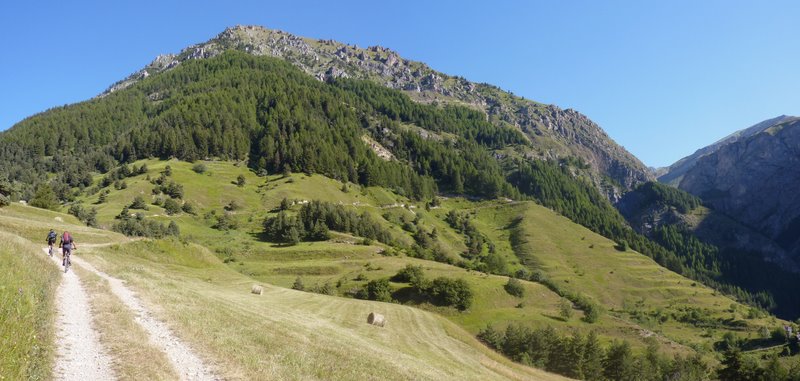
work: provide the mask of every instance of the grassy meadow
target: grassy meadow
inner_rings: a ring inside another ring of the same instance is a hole
[[[41,252],[40,247],[24,239],[6,232],[0,232],[0,379],[15,380],[48,380],[54,358],[54,321],[55,317],[54,298],[59,279],[59,272]]]
[[[125,189],[110,187],[105,202],[99,202],[99,192],[77,198],[86,207],[96,208],[99,226],[110,229],[123,207],[140,195],[148,204],[147,210],[130,210],[162,223],[177,222],[182,237],[156,241],[127,238],[114,232],[86,227],[70,215],[15,205],[0,210],[0,228],[28,243],[42,241],[48,228],[73,231],[80,248],[78,254],[106,273],[122,279],[140,295],[145,305],[166,321],[227,379],[558,379],[553,375],[513,363],[478,342],[474,336],[489,325],[502,329],[512,322],[533,328],[551,326],[560,334],[597,332],[604,343],[625,339],[639,353],[655,338],[664,354],[700,353],[712,364],[720,360],[713,347],[727,333],[746,340],[758,338],[761,331],[781,326],[786,322],[758,313],[704,286],[665,269],[638,252],[617,250],[616,244],[535,203],[506,200],[473,201],[461,198],[442,198],[439,206],[427,207],[382,188],[366,188],[316,175],[301,174],[258,176],[237,163],[206,161],[202,174],[192,170],[193,164],[177,161],[144,160],[149,172],[125,179]],[[387,245],[332,230],[330,240],[286,246],[264,240],[263,219],[276,213],[283,199],[290,200],[289,213],[296,213],[305,201],[322,200],[368,213],[402,245],[409,248],[415,239],[406,225],[412,220],[418,229],[437,230],[436,242],[448,261],[458,262],[467,248],[464,235],[450,226],[445,218],[452,209],[468,214],[473,225],[492,245],[511,273],[521,270],[543,274],[551,284],[522,280],[523,297],[512,296],[503,288],[510,278],[409,256],[409,250],[388,250]],[[359,300],[351,297],[371,280],[391,277],[408,264],[421,266],[429,279],[441,276],[466,280],[475,296],[471,307],[463,312],[409,297],[410,284],[390,282],[393,294],[402,304]],[[130,325],[133,319],[105,292],[100,279],[87,274],[84,282],[102,303],[93,304],[94,312],[107,318],[103,338],[119,344],[120,373],[132,377],[171,378],[167,367],[142,370],[124,366],[149,355],[152,348],[133,345],[141,339],[141,332],[118,337],[108,333]],[[166,178],[184,186],[183,200],[195,205],[196,213],[170,216],[155,201],[152,182],[170,165],[172,174]],[[603,312],[597,322],[587,323],[576,305],[568,318],[560,311],[565,301],[558,292],[577,293],[600,306]],[[231,202],[239,206],[227,212],[238,226],[224,231],[211,227]],[[364,323],[370,311],[386,315],[389,324],[381,329]],[[299,277],[307,290],[326,290],[330,295],[289,289]],[[261,297],[249,293],[254,283],[265,287]],[[236,184],[240,175],[246,180],[243,186]]]

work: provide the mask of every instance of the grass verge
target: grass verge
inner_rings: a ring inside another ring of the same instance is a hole
[[[41,249],[32,243],[21,238],[4,232],[0,232],[0,379],[19,380],[50,380],[54,354],[54,294],[60,280],[59,271],[41,254]]]

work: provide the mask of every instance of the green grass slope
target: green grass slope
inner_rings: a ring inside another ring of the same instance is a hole
[[[0,379],[19,380],[46,380],[50,378],[50,371],[54,355],[54,295],[59,279],[59,272],[41,253],[40,247],[15,235],[2,231],[0,235]]]
[[[225,379],[349,380],[354,379],[460,379],[558,380],[563,378],[513,363],[482,345],[470,333],[437,314],[402,305],[356,300],[296,291],[264,284],[264,293],[261,297],[250,293],[250,286],[259,282],[232,269],[204,247],[175,240],[128,240],[114,233],[79,226],[62,214],[17,205],[2,209],[0,224],[5,227],[20,226],[15,233],[34,239],[50,225],[73,231],[79,243],[83,237],[94,237],[77,252],[81,257],[113,276],[123,279],[159,317],[165,320],[209,359]],[[21,242],[22,249],[34,259],[38,246],[19,236],[3,233],[7,241]],[[366,318],[370,312],[382,313],[388,320],[384,328],[367,325]],[[31,221],[28,225],[19,224],[21,219]]]
[[[587,295],[605,307],[612,319],[623,319],[633,322],[648,330],[665,336],[676,342],[706,351],[728,331],[742,337],[758,337],[757,332],[765,327],[771,330],[781,326],[784,322],[771,317],[761,317],[747,306],[737,303],[707,287],[663,268],[647,257],[630,250],[620,251],[615,243],[580,226],[544,207],[530,203],[515,207],[518,211],[514,220],[515,252],[529,268],[541,271],[560,287]],[[651,332],[641,332],[647,336]]]
[[[147,163],[149,173],[127,178],[128,189],[111,190],[106,203],[96,205],[100,224],[109,227],[122,207],[139,194],[150,203],[152,185],[145,177],[154,179],[169,165],[173,171],[169,179],[185,186],[184,199],[198,206],[198,215],[166,216],[162,208],[152,205],[142,213],[155,220],[177,222],[185,239],[206,246],[231,269],[247,277],[269,284],[288,287],[300,276],[308,288],[328,286],[338,295],[345,295],[366,285],[367,281],[391,276],[407,264],[421,264],[429,277],[443,276],[466,279],[475,292],[475,303],[466,313],[413,301],[406,302],[439,313],[474,334],[489,325],[520,323],[534,327],[549,325],[566,335],[575,330],[586,332],[596,329],[606,341],[626,338],[637,348],[643,348],[649,336],[657,337],[664,351],[686,353],[696,349],[708,354],[725,333],[732,332],[741,338],[756,337],[759,329],[781,326],[781,321],[753,315],[749,308],[720,295],[712,290],[663,268],[648,258],[632,251],[621,252],[614,248],[615,243],[580,226],[546,208],[531,202],[445,200],[442,205],[429,210],[382,188],[363,188],[352,184],[342,187],[342,183],[319,175],[257,176],[244,167],[228,162],[205,162],[206,173],[195,173],[190,162],[147,160],[135,164]],[[444,219],[450,210],[468,212],[479,231],[491,241],[512,272],[522,268],[541,271],[561,289],[584,295],[608,312],[596,324],[583,323],[580,310],[567,322],[559,317],[558,307],[562,297],[540,283],[524,282],[528,291],[524,298],[513,297],[503,290],[507,277],[473,272],[452,265],[408,257],[379,255],[386,248],[383,244],[359,245],[360,238],[334,232],[331,240],[323,242],[304,242],[294,246],[279,245],[261,240],[262,220],[273,213],[284,198],[301,203],[310,200],[320,200],[345,205],[370,214],[400,241],[408,244],[414,241],[399,221],[417,219],[424,229],[438,229],[438,244],[450,259],[457,260],[466,248],[463,235],[451,228]],[[244,206],[230,214],[241,224],[237,230],[223,231],[212,229],[213,219],[203,218],[210,212],[223,213],[223,207],[232,201]],[[247,180],[243,188],[234,184],[240,174]],[[96,202],[98,195],[82,199],[87,206]],[[392,287],[401,294],[406,284],[392,283]]]

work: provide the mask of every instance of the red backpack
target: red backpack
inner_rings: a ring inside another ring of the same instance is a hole
[[[70,233],[66,232],[62,235],[62,243],[67,244],[72,244],[72,238]]]

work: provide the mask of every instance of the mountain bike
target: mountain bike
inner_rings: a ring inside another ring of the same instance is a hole
[[[53,256],[53,242],[50,242],[48,243],[49,247],[48,255],[51,257]]]
[[[63,255],[64,257],[62,261],[62,265],[64,266],[64,271],[66,274],[68,270],[71,265],[71,261],[70,258],[71,254],[71,250],[66,250]]]

